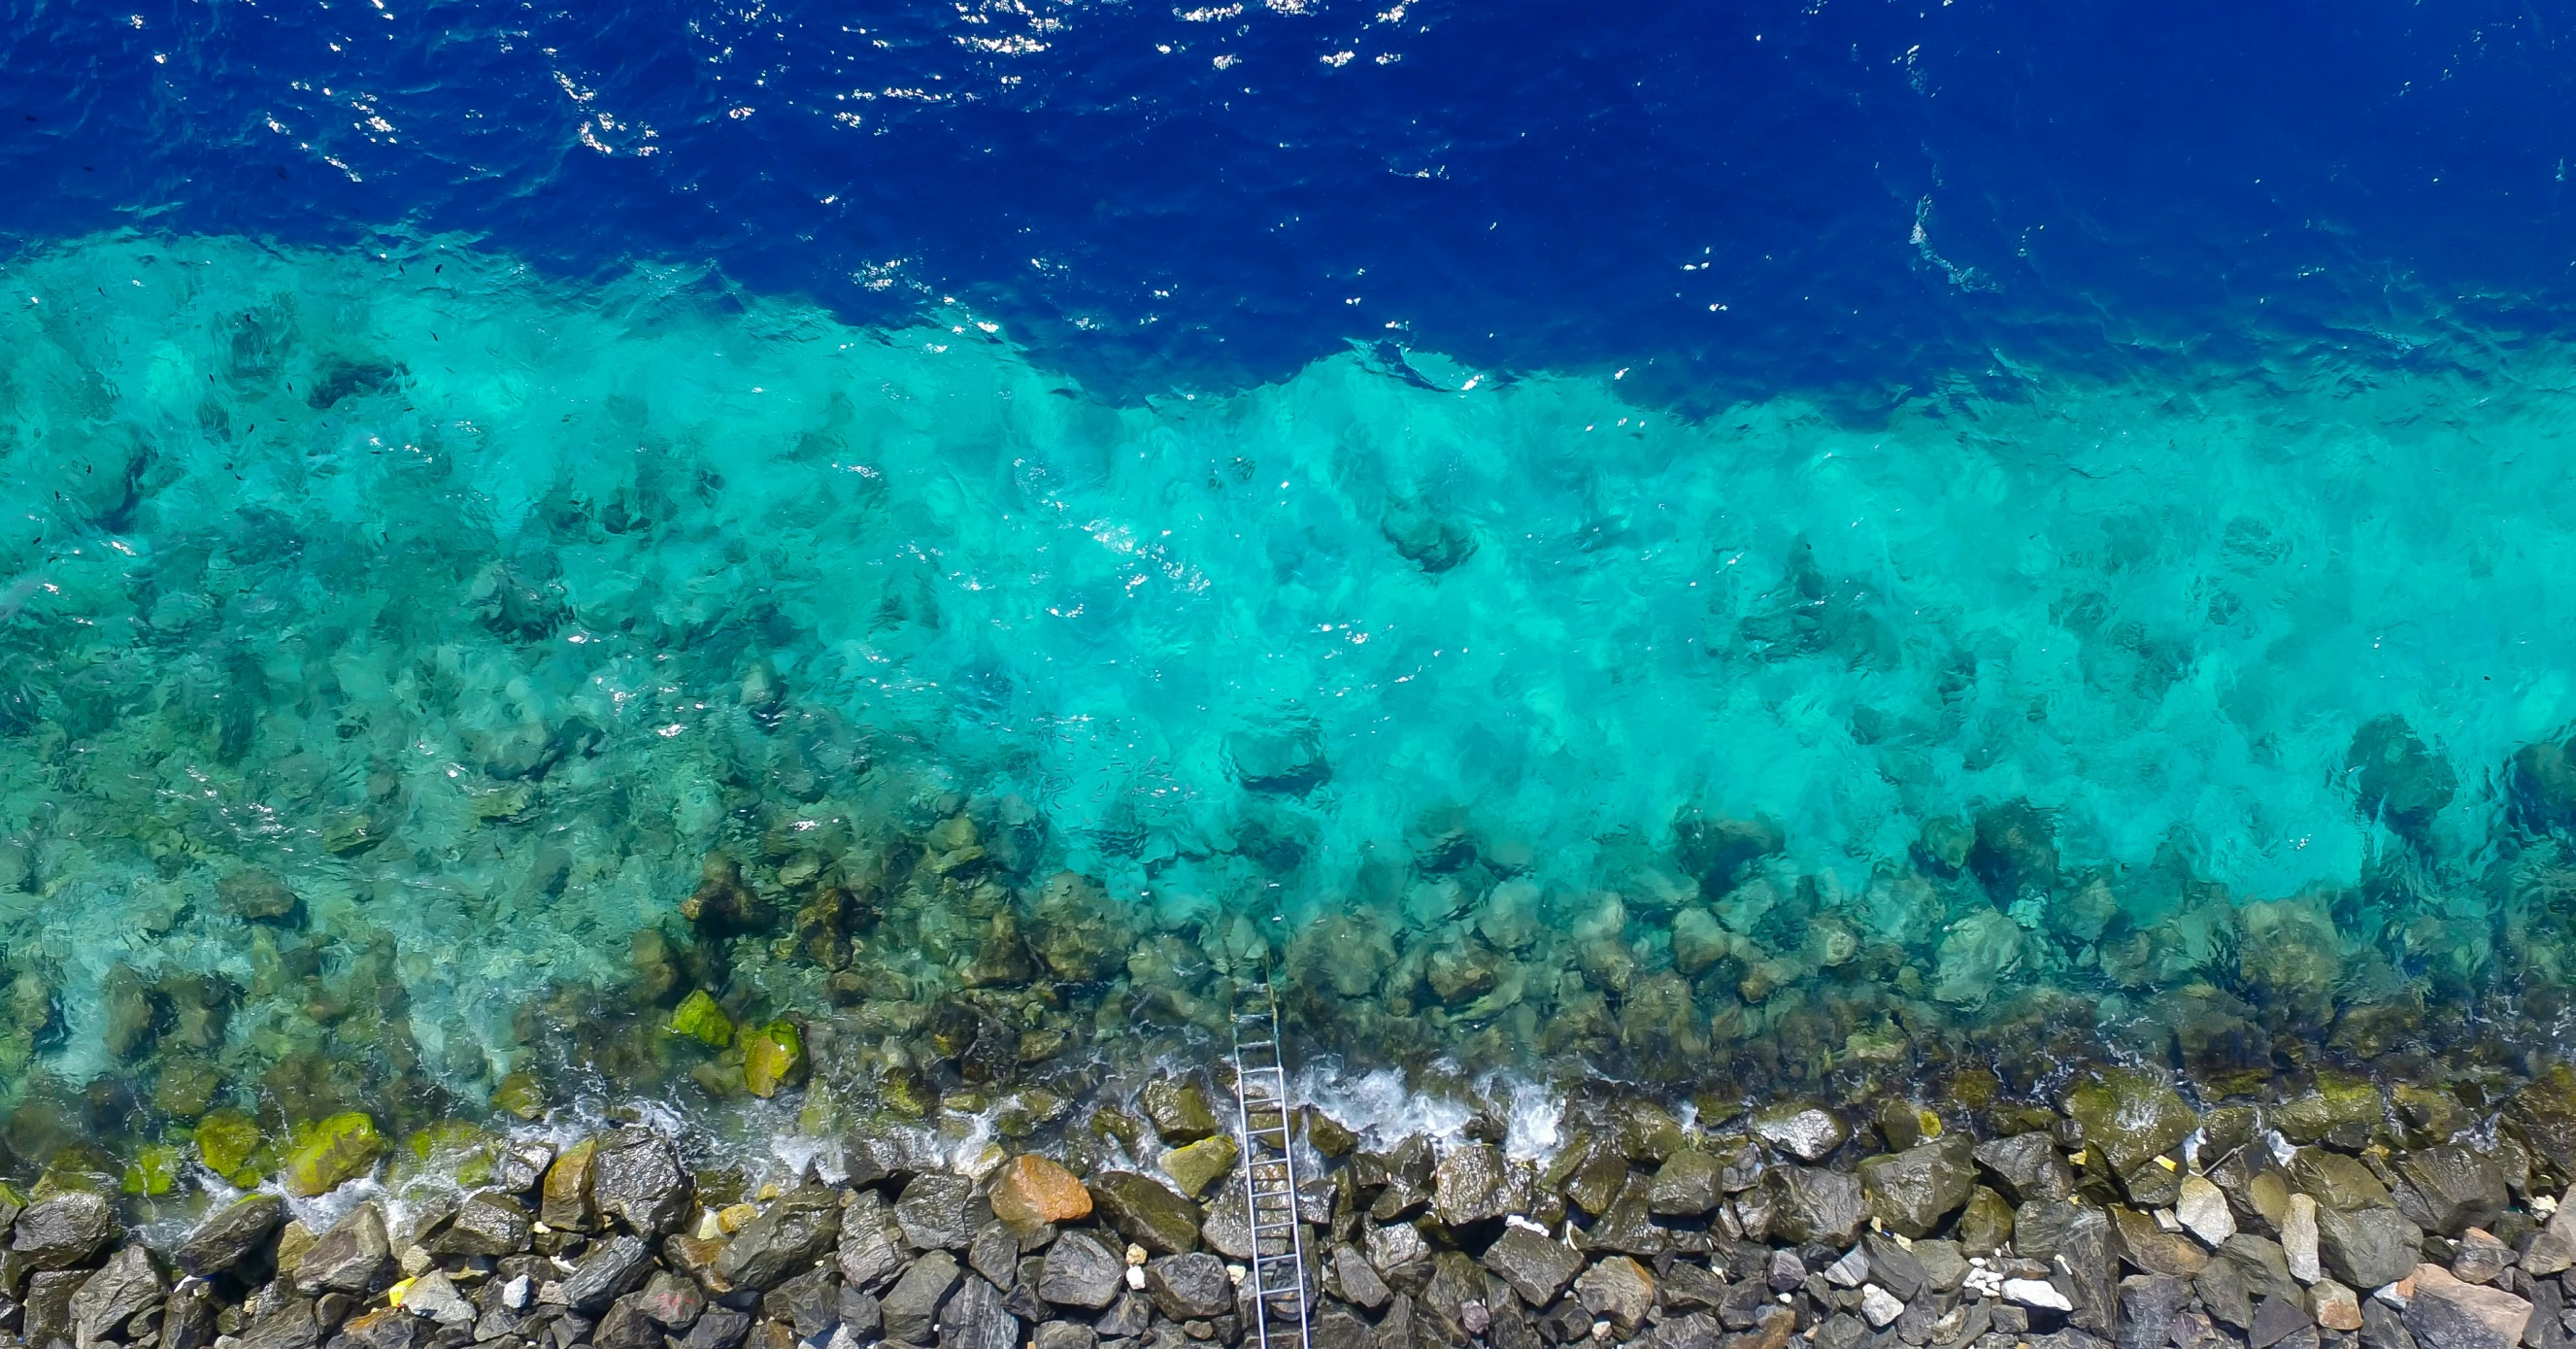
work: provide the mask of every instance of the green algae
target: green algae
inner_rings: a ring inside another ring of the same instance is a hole
[[[250,1165],[263,1146],[263,1135],[255,1121],[241,1111],[226,1109],[213,1112],[198,1122],[191,1135],[202,1164],[216,1175],[245,1188],[257,1184],[260,1176]]]
[[[299,1129],[281,1164],[281,1179],[290,1193],[308,1197],[321,1195],[370,1171],[384,1150],[384,1142],[369,1114],[349,1112],[316,1121]]]
[[[703,990],[695,990],[672,1013],[668,1026],[674,1033],[692,1038],[711,1047],[722,1049],[732,1044],[735,1032],[734,1025],[711,995]]]
[[[807,1067],[802,1033],[795,1023],[783,1019],[773,1021],[742,1034],[742,1078],[745,1089],[756,1097],[768,1098],[785,1088],[801,1084]]]

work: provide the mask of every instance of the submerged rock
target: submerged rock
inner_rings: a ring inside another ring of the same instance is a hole
[[[2065,1109],[2083,1128],[2086,1146],[2099,1147],[2115,1172],[2125,1174],[2180,1145],[2198,1126],[2197,1116],[2163,1076],[2134,1068],[2110,1067],[2095,1070],[2067,1094]]]
[[[319,1196],[371,1170],[385,1147],[371,1117],[361,1112],[349,1112],[319,1121],[306,1130],[286,1159],[281,1178],[290,1192],[305,1197]]]

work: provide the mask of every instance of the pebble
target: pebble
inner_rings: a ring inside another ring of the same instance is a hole
[[[1885,1289],[1875,1284],[1863,1286],[1860,1311],[1873,1329],[1883,1330],[1904,1314],[1906,1306]]]

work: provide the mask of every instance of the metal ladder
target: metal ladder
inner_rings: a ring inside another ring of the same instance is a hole
[[[1292,1145],[1292,1121],[1277,1001],[1267,961],[1238,975],[1231,1025],[1238,1124],[1253,1251],[1247,1278],[1254,1298],[1257,1349],[1309,1349],[1308,1298],[1302,1229],[1297,1216],[1297,1178]]]

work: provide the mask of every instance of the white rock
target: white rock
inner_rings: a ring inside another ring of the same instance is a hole
[[[2287,1213],[2280,1227],[2280,1239],[2289,1272],[2302,1284],[2316,1284],[2323,1276],[2320,1264],[2316,1201],[2305,1193],[2294,1193],[2289,1197]]]
[[[1142,1265],[1128,1265],[1125,1271],[1125,1281],[1130,1290],[1143,1291],[1145,1287],[1145,1273]]]
[[[1862,1291],[1861,1311],[1863,1316],[1874,1329],[1884,1329],[1900,1317],[1905,1309],[1904,1304],[1883,1288],[1873,1283],[1865,1286]]]
[[[533,1289],[531,1277],[522,1273],[503,1284],[501,1297],[505,1308],[516,1311],[526,1309],[533,1295]]]
[[[2072,1304],[2054,1284],[2043,1280],[2021,1279],[2007,1279],[2001,1284],[2002,1297],[2026,1307],[2063,1311],[2072,1311]]]
[[[1829,1283],[1841,1287],[1848,1288],[1860,1286],[1869,1276],[1870,1265],[1865,1253],[1856,1246],[1825,1269],[1824,1274]]]
[[[2215,1248],[2236,1234],[2236,1225],[2223,1192],[2204,1176],[2191,1175],[2183,1178],[2175,1208],[2177,1218],[2183,1227],[2208,1246]]]

